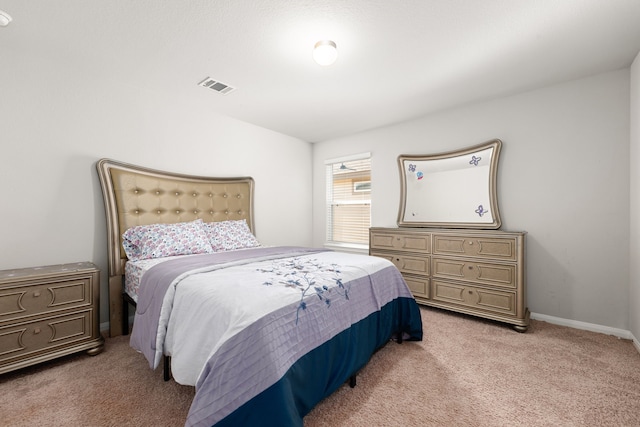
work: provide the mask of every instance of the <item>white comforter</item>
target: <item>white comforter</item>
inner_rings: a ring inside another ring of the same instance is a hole
[[[296,317],[296,321],[304,321],[305,309],[302,297],[320,293],[316,303],[325,305],[329,310],[332,298],[348,298],[348,289],[341,289],[336,283],[344,283],[373,273],[390,265],[390,261],[362,255],[333,252],[320,252],[293,258],[271,259],[232,266],[214,266],[212,271],[196,271],[181,277],[170,286],[164,299],[156,347],[155,368],[162,358],[162,350],[171,357],[171,368],[174,379],[180,384],[195,385],[206,362],[224,342],[260,318],[280,307],[298,303],[298,308],[289,315]],[[354,322],[361,319],[350,319]]]

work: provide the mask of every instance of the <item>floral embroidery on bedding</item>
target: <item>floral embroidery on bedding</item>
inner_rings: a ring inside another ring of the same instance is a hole
[[[318,301],[330,309],[333,298],[342,298],[349,300],[350,285],[342,282],[340,267],[336,264],[323,264],[315,259],[299,258],[295,257],[283,260],[274,260],[269,267],[258,268],[257,271],[270,275],[270,277],[262,283],[266,286],[282,286],[301,292],[300,301],[296,311],[296,325],[302,312],[307,309],[307,305],[316,299],[305,301],[305,297],[316,294]]]

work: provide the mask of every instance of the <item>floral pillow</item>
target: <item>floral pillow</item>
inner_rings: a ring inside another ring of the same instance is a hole
[[[123,233],[123,246],[127,257],[131,260],[150,259],[170,256],[209,253],[214,252],[208,237],[203,227],[203,221],[199,219],[189,222],[166,224],[155,224],[132,227]]]
[[[245,219],[241,220],[231,220],[204,224],[204,228],[214,251],[217,252],[256,247],[261,245],[251,232]]]

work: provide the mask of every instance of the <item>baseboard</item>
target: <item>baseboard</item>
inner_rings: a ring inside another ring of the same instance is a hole
[[[615,336],[626,339],[637,341],[630,331],[584,322],[567,319],[535,313],[531,313],[531,319],[539,320],[558,325],[571,327],[577,329],[586,330]]]
[[[595,332],[616,336],[621,338],[631,340],[634,346],[640,354],[640,341],[629,331],[621,329],[608,327],[600,325],[572,320],[535,313],[531,313],[531,319],[543,321],[554,324]],[[109,322],[104,322],[100,324],[100,332],[110,332]],[[130,325],[133,321],[133,315],[130,318]]]
[[[104,323],[100,323],[100,331],[103,332],[109,332],[110,330],[110,323],[108,322],[102,322]]]

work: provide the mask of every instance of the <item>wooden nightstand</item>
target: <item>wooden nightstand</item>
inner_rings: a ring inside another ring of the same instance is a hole
[[[99,332],[99,314],[100,272],[94,264],[87,262],[0,271],[0,374],[76,352],[86,350],[89,355],[96,355],[104,349],[104,339]]]

